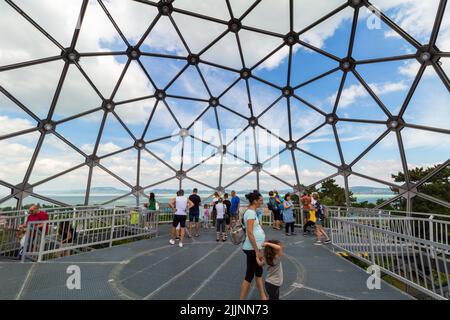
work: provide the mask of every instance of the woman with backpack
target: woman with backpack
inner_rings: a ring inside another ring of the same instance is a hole
[[[268,209],[272,211],[273,215],[273,219],[274,221],[273,225],[273,229],[277,230],[281,230],[281,216],[275,196],[273,191],[271,191],[270,190],[269,195]]]
[[[263,256],[261,252],[263,243],[265,242],[265,234],[260,221],[257,216],[256,210],[264,204],[262,195],[258,192],[255,191],[246,195],[249,205],[243,217],[243,224],[246,233],[246,237],[243,246],[243,250],[246,256],[246,275],[241,287],[240,300],[246,299],[254,277],[256,276],[256,284],[262,300],[268,300],[265,292],[262,278],[263,270],[262,266],[264,262]]]

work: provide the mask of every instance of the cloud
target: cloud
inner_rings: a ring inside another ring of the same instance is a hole
[[[370,95],[365,88],[360,84],[353,84],[343,90],[340,98],[339,107],[344,108],[348,107],[354,104],[358,99],[367,97]],[[368,84],[377,96],[380,96],[394,92],[407,90],[409,88],[402,82],[392,83],[388,82],[379,84],[371,83]],[[336,99],[337,93],[327,99],[329,103],[335,104]]]
[[[0,2],[0,29],[12,31],[0,33],[0,66],[60,54],[60,50],[37,31],[5,2]],[[0,73],[0,84],[9,90],[22,102],[42,118],[46,116],[62,70],[63,62],[54,62],[38,66]],[[17,4],[22,7],[64,46],[69,46],[76,23],[81,1],[57,1],[53,0],[31,1],[18,0]],[[119,36],[96,1],[90,1],[77,45],[78,52],[118,51],[126,49]],[[399,25],[421,41],[426,38],[433,24],[437,1],[393,0],[372,1],[389,13]],[[141,37],[156,13],[156,8],[132,1],[108,0],[106,5],[129,40],[135,42]],[[65,117],[79,111],[99,106],[101,100],[71,65],[56,112],[59,117]],[[34,149],[30,139],[23,138],[12,141],[0,141],[1,156],[0,169],[0,178],[15,183],[22,180]],[[109,97],[124,67],[124,60],[109,56],[92,58],[81,58],[80,63],[104,96]],[[226,26],[189,18],[180,14],[173,15],[193,52],[199,51],[224,30]],[[186,56],[185,48],[166,17],[163,17],[145,42],[146,50]],[[251,66],[281,43],[281,39],[243,30],[240,34],[247,66]],[[353,10],[347,10],[306,33],[302,39],[324,50],[328,41],[343,24],[351,19]],[[115,98],[122,100],[151,94],[153,89],[142,72],[133,62]],[[264,10],[255,11],[257,16],[244,18],[244,24],[254,25],[253,21],[260,21],[264,28],[283,33],[287,26],[278,19],[273,19],[274,14],[283,18],[288,2],[263,1]],[[343,1],[325,1],[301,0],[294,3],[299,16],[303,15],[305,19],[296,19],[296,29],[301,29],[338,6]],[[41,159],[33,174],[40,178],[77,164],[75,158],[63,152],[56,147]],[[146,122],[155,100],[147,100],[117,107],[118,115],[128,124],[142,124]],[[110,164],[116,173],[130,181],[135,180],[135,169],[130,167],[128,154],[119,154],[112,159]],[[255,110],[261,111],[277,98],[273,90],[260,86],[251,92]],[[29,120],[2,115],[0,135],[34,126]],[[217,3],[194,1],[186,1],[179,6],[186,6],[196,12],[211,13],[224,20],[228,19],[227,14],[215,8]],[[142,164],[147,181],[173,173],[158,161],[145,160]],[[240,62],[227,45],[219,44],[211,52],[216,60],[237,68]],[[347,107],[368,95],[361,85],[353,85],[344,90],[340,106]],[[404,83],[386,83],[369,84],[377,95],[406,90]],[[261,65],[259,69],[274,70],[288,58],[285,48]],[[405,144],[413,148],[440,144],[424,133],[410,141],[405,137]],[[208,82],[214,83],[218,87],[226,87],[224,72],[207,67]],[[310,112],[293,124],[298,129],[312,123],[323,122],[323,116]],[[438,44],[442,48],[449,48],[450,34],[449,19],[444,19]],[[246,91],[231,94],[225,105],[234,109],[248,99]],[[364,163],[364,173],[378,176],[380,167],[392,163]],[[99,147],[101,155],[122,149],[115,142],[104,141]],[[319,180],[327,174],[319,170],[301,169],[300,174],[307,178]],[[341,141],[369,140],[372,133],[364,131],[353,137],[350,131]],[[417,72],[417,63],[405,65],[398,71],[412,78]],[[242,168],[232,163],[226,173],[228,178],[233,179],[242,175]],[[233,9],[241,14],[254,1],[232,1]],[[190,78],[186,76],[179,84],[187,92],[193,94],[197,91]],[[333,142],[328,133],[315,134],[309,142]],[[167,145],[162,143],[157,155],[169,158],[173,163],[180,160],[166,152]],[[275,170],[282,176],[291,176],[293,168],[284,164]],[[207,183],[217,176],[217,169],[208,169],[202,172]],[[111,184],[111,177],[98,173],[95,184]],[[192,110],[179,107],[176,116],[182,119],[192,115]],[[1,112],[18,111],[18,107],[9,102],[1,105]],[[226,118],[221,120],[225,127],[238,127],[242,124]],[[84,185],[86,177],[84,173],[78,177],[71,175],[69,180]],[[445,121],[443,117],[436,120],[433,113],[425,112],[422,116],[430,121]],[[272,129],[282,129],[285,124],[281,115]],[[241,186],[254,187],[254,180],[243,179]],[[159,125],[163,126],[172,120],[167,112]],[[269,147],[271,143],[260,139],[258,143],[260,149]],[[92,150],[93,144],[84,144],[82,150]],[[253,153],[253,147],[251,143],[243,148]],[[62,180],[60,187],[67,187]],[[83,117],[87,123],[91,117]]]
[[[4,116],[0,115],[0,123],[2,124],[0,127],[0,136],[28,129],[35,127],[32,122],[26,119],[16,118],[11,118],[7,116]]]

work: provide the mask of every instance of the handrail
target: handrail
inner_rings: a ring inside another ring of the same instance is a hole
[[[377,217],[346,217],[330,216],[330,232],[333,245],[354,257],[370,265],[377,265],[381,271],[414,288],[436,299],[449,299],[450,267],[449,222],[430,219],[381,215]],[[442,234],[427,233],[429,223],[432,230],[443,230]]]

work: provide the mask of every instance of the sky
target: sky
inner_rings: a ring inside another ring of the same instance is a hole
[[[183,168],[190,178],[202,182],[200,188],[223,186],[235,189],[251,189],[256,187],[256,173],[247,174],[256,162],[265,163],[260,177],[261,189],[288,188],[296,183],[295,166],[302,184],[309,185],[336,173],[336,168],[310,155],[314,155],[338,166],[341,162],[332,126],[326,125],[298,143],[298,147],[307,152],[295,151],[295,164],[291,152],[285,151],[276,157],[290,138],[288,123],[288,99],[280,97],[281,91],[254,78],[248,80],[253,112],[262,128],[270,129],[273,135],[258,127],[254,136],[251,128],[232,141],[248,124],[251,115],[245,81],[241,80],[222,96],[224,91],[240,77],[238,73],[202,63],[198,67],[190,66],[168,87],[166,94],[196,99],[165,98],[168,107],[152,98],[121,104],[131,99],[152,96],[156,89],[164,89],[186,64],[186,60],[141,56],[142,69],[137,61],[132,61],[114,97],[116,118],[111,112],[107,116],[97,155],[102,156],[134,145],[135,139],[140,139],[151,114],[152,118],[143,140],[150,141],[169,136],[174,137],[146,144],[147,150],[141,153],[139,176],[141,186],[149,186],[173,177],[181,164],[182,139],[178,134],[181,128],[191,127],[189,132],[209,145],[189,137],[185,139]],[[86,111],[85,116],[57,125],[56,131],[87,155],[92,154],[104,111],[89,112],[102,106],[102,100],[76,66],[70,64],[52,119],[58,121]],[[12,185],[22,183],[40,135],[37,131],[2,140],[4,135],[35,127],[36,121],[0,92],[0,180]],[[62,59],[37,65],[0,72],[0,85],[40,119],[46,118],[64,65]],[[45,195],[50,190],[85,190],[87,185],[88,167],[84,166],[49,182],[39,183],[47,178],[83,163],[84,157],[50,133],[45,138],[28,182],[36,185],[33,192]],[[61,51],[3,0],[0,4],[0,30],[10,30],[0,33],[0,66],[60,55]],[[420,66],[416,59],[358,65],[356,70],[393,115],[398,114]],[[230,32],[201,55],[202,60],[236,70],[251,68],[281,44],[282,38],[242,29],[239,33],[244,62],[240,56],[235,34]],[[450,130],[450,95],[432,67],[428,67],[403,117],[407,123]],[[357,60],[412,54],[417,50],[364,7],[359,17],[352,57]],[[18,0],[14,2],[64,47],[69,47],[83,1]],[[439,1],[397,0],[372,0],[373,4],[422,44],[428,44]],[[89,1],[76,46],[78,53],[111,52],[125,51],[127,47],[97,1]],[[406,128],[401,131],[408,167],[431,166],[447,160],[450,154],[449,134]],[[340,58],[347,56],[354,9],[347,8],[303,34],[299,39]],[[353,171],[393,184],[392,174],[403,170],[395,134],[391,132],[353,166]],[[135,46],[158,13],[155,7],[129,0],[104,1],[105,6],[130,44]],[[348,73],[337,111],[338,118],[387,121],[387,117],[356,77]],[[131,149],[100,160],[100,164],[122,179],[117,179],[98,167],[93,170],[92,187],[110,186],[125,190],[137,184],[138,150]],[[104,55],[95,57],[80,57],[80,65],[104,98],[110,98],[127,61],[127,56]],[[386,130],[386,125],[339,121],[336,125],[345,163],[351,163]],[[264,0],[241,21],[244,26],[258,28],[277,34],[289,33],[289,1]],[[225,25],[174,12],[172,16],[192,53],[199,53],[227,29]],[[295,87],[338,66],[336,61],[296,43],[293,47],[290,86]],[[186,57],[188,52],[168,17],[162,16],[144,41],[140,52]],[[295,90],[296,95],[325,114],[332,112],[343,73],[339,71]],[[344,3],[340,0],[321,1],[295,0],[294,5],[294,30],[298,32]],[[292,125],[292,139],[297,140],[324,123],[324,116],[299,100],[291,98],[289,102]],[[289,48],[285,46],[253,70],[253,75],[280,87],[287,86]],[[174,7],[226,21],[231,19],[225,0],[175,0]],[[450,8],[447,8],[436,44],[440,50],[450,52]],[[249,0],[230,0],[233,16],[240,17],[254,2]],[[387,187],[380,183],[350,175],[349,186]],[[215,152],[220,144],[229,144],[220,176],[221,156],[216,156],[196,166]],[[206,109],[211,96],[220,97],[220,107]],[[178,188],[178,180],[173,179],[154,188]],[[441,58],[442,68],[450,75],[450,58]],[[183,188],[200,185],[191,180],[183,180]],[[0,199],[11,193],[7,187],[0,187]],[[343,176],[337,176],[337,183],[344,185]],[[149,74],[157,88],[148,79],[145,72]],[[119,120],[130,129],[127,133]],[[230,152],[242,158],[237,161]],[[281,181],[267,174],[276,175]]]

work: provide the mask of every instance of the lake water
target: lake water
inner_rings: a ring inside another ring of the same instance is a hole
[[[57,194],[59,195],[46,195],[46,196],[58,201],[72,205],[79,205],[84,203],[84,195]],[[387,200],[395,196],[391,194],[355,194],[358,203],[366,201],[370,203],[376,203],[378,199],[382,199]],[[117,194],[92,194],[90,200],[91,204],[101,204],[113,199],[121,196]],[[136,201],[134,196],[129,196],[122,199],[118,200],[113,204],[117,205],[135,205]],[[158,203],[166,203],[170,201],[174,196],[173,194],[157,194],[156,196]],[[24,204],[35,203],[33,202],[39,201],[42,205],[42,201],[29,198],[24,199]],[[200,193],[200,197],[204,199],[210,196],[212,194]],[[264,203],[268,203],[268,195],[264,195]],[[237,194],[242,200],[245,199],[245,194]]]

